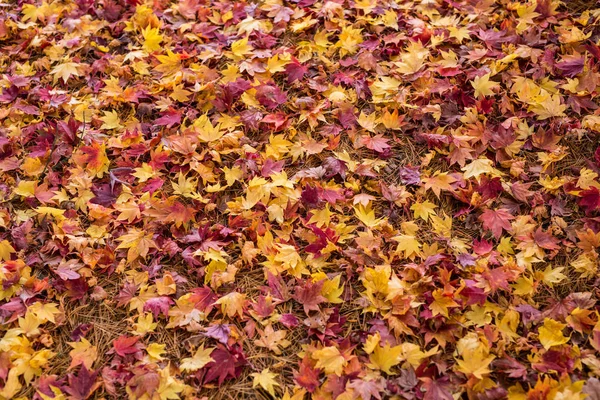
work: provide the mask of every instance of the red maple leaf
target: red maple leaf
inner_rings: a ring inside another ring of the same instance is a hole
[[[97,389],[101,382],[95,382],[99,371],[89,371],[83,363],[77,375],[70,373],[68,376],[69,387],[64,388],[72,397],[71,398],[75,400],[84,400],[90,397],[93,392]]]
[[[303,305],[305,313],[308,315],[311,310],[319,311],[318,305],[326,301],[326,299],[321,295],[321,291],[325,280],[322,280],[315,283],[309,281],[305,281],[304,286],[295,286],[295,292],[293,298],[301,304]]]
[[[425,390],[424,400],[454,400],[450,388],[451,386],[447,377],[442,378],[435,380],[428,377],[419,378],[423,381],[423,387]]]
[[[285,66],[285,70],[287,77],[288,83],[292,83],[297,80],[301,80],[308,71],[308,68],[304,66],[294,59],[292,62]]]
[[[182,113],[172,109],[167,110],[161,117],[157,118],[154,122],[155,125],[170,127],[181,122],[182,117]]]
[[[219,344],[217,348],[210,354],[214,361],[210,363],[206,366],[206,373],[204,376],[204,383],[208,383],[217,380],[220,386],[226,379],[239,377],[244,367],[247,363],[246,359],[239,345],[235,345],[229,350],[223,345]]]
[[[388,139],[384,138],[381,134],[371,137],[367,135],[362,137],[361,138],[361,143],[367,147],[368,149],[373,150],[380,153],[386,151],[384,150],[388,149],[392,147],[387,143]]]
[[[286,102],[287,98],[286,94],[279,87],[272,85],[262,85],[256,88],[256,98],[260,104],[268,108],[269,109],[273,109]]]
[[[560,248],[558,239],[554,237],[551,233],[543,231],[540,227],[535,232],[533,236],[535,243],[539,246],[545,249],[552,250],[556,250]]]
[[[114,352],[123,357],[124,357],[130,354],[135,354],[140,350],[137,344],[139,337],[130,337],[123,335],[113,341],[113,346]]]
[[[581,195],[581,199],[579,201],[579,206],[581,206],[587,214],[589,214],[594,211],[600,208],[600,191],[595,187],[591,187],[590,189],[582,191],[580,195]]]
[[[299,364],[299,370],[294,372],[294,381],[300,386],[305,389],[310,393],[313,393],[319,386],[319,376],[320,370],[313,368],[309,357],[305,356]]]
[[[491,232],[497,239],[500,238],[503,229],[507,231],[511,229],[511,225],[509,221],[515,218],[507,210],[503,209],[494,210],[488,209],[482,213],[479,218],[483,223],[483,227]]]

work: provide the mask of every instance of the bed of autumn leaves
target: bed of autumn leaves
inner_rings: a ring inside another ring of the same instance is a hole
[[[493,400],[600,399],[600,281],[598,273],[600,238],[600,24],[600,10],[584,4],[576,10],[554,0],[511,1],[507,0],[302,0],[226,1],[46,0],[2,3],[0,11],[0,399],[54,399],[123,398],[151,400],[216,398]]]

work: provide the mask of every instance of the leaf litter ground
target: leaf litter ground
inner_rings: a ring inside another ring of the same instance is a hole
[[[591,399],[600,398],[600,306],[598,302],[598,248],[600,244],[600,45],[600,10],[595,2],[536,0],[530,2],[488,1],[267,0],[262,2],[85,0],[77,1],[20,1],[0,7],[0,282],[0,399],[231,399],[236,398],[319,399]]]

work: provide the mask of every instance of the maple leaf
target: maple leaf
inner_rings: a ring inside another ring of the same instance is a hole
[[[58,309],[57,304],[53,303],[48,303],[36,302],[27,309],[32,313],[39,319],[43,321],[49,321],[53,323],[56,323],[55,315],[61,315],[61,311]]]
[[[217,379],[220,386],[227,378],[234,378],[238,377],[247,362],[242,352],[237,347],[233,347],[230,352],[223,345],[218,345],[218,347],[210,354],[214,361],[207,365],[207,371],[203,382],[208,383]]]
[[[455,400],[450,389],[450,384],[447,376],[440,378],[435,380],[429,377],[420,378],[423,382],[423,387],[425,390],[424,400]]]
[[[4,240],[0,242],[0,258],[5,261],[10,260],[11,256],[11,254],[16,252],[16,251],[12,245],[6,240]]]
[[[491,74],[489,73],[484,75],[476,77],[471,81],[471,85],[475,90],[475,97],[479,98],[482,97],[494,95],[493,89],[497,89],[501,86],[499,84],[490,80]]]
[[[559,244],[559,240],[553,236],[550,232],[544,232],[540,227],[533,233],[533,238],[536,244],[541,247],[545,249],[552,250],[557,250],[560,248]]]
[[[488,367],[495,358],[495,356],[489,354],[489,350],[485,344],[479,341],[475,334],[469,334],[469,335],[461,339],[457,345],[458,351],[462,358],[463,359],[457,359],[458,370],[467,375],[472,375],[479,379],[483,379],[485,375],[489,374],[491,371]]]
[[[431,189],[436,195],[439,198],[442,190],[453,191],[452,185],[457,179],[445,172],[442,173],[436,172],[433,176],[429,177],[421,177],[424,184],[423,187],[427,190]]]
[[[422,203],[418,202],[413,204],[410,208],[414,213],[415,218],[420,218],[427,222],[430,216],[435,214],[435,209],[438,206],[434,204],[427,200]]]
[[[239,57],[243,57],[249,53],[250,53],[253,48],[248,43],[249,40],[247,36],[244,38],[236,41],[231,44],[231,49],[234,56]]]
[[[278,87],[274,85],[262,85],[256,88],[256,99],[264,106],[271,110],[275,109],[280,105],[285,103],[287,99],[286,94]]]
[[[474,177],[479,180],[479,176],[483,174],[491,174],[497,176],[503,173],[493,167],[493,161],[487,158],[480,158],[475,160],[461,169],[464,173],[464,178],[467,179]]]
[[[379,134],[372,137],[367,135],[361,137],[361,143],[367,147],[368,149],[373,150],[380,153],[384,152],[387,148],[388,149],[392,147],[387,143],[388,139],[384,138],[383,135]]]
[[[179,54],[173,53],[170,49],[166,48],[167,55],[158,55],[155,57],[159,60],[160,64],[155,67],[155,70],[163,73],[166,75],[170,75],[176,72],[180,69],[181,63],[181,58]]]
[[[441,315],[447,318],[449,317],[449,307],[456,307],[460,306],[450,297],[444,295],[440,290],[435,290],[432,295],[435,301],[429,304],[429,307],[432,312],[432,316]]]
[[[483,227],[492,232],[495,238],[500,238],[503,230],[508,231],[512,229],[510,222],[514,217],[507,210],[503,209],[494,210],[490,209],[486,209],[478,218],[483,222]]]
[[[321,295],[322,289],[325,282],[323,279],[317,282],[312,282],[308,279],[301,287],[300,285],[296,286],[293,298],[301,304],[303,305],[305,313],[309,316],[310,310],[319,311],[319,304],[328,300]]]
[[[404,349],[400,345],[392,347],[387,343],[383,347],[378,345],[374,349],[373,353],[370,354],[369,359],[371,362],[370,367],[378,369],[384,372],[389,375],[395,374],[391,370],[391,368],[397,365],[401,362],[401,355]]]
[[[334,346],[328,346],[318,350],[312,351],[311,358],[317,361],[316,367],[324,370],[328,374],[334,374],[338,376],[341,376],[344,368],[348,362],[345,358],[340,352],[338,348]]]
[[[567,325],[558,322],[549,318],[545,318],[543,326],[538,329],[540,342],[546,350],[547,350],[554,346],[558,346],[567,343],[571,339],[562,335],[562,331]]]
[[[81,76],[81,73],[79,71],[79,64],[72,62],[65,62],[60,64],[59,64],[52,69],[51,73],[54,77],[54,81],[55,85],[59,79],[62,79],[64,83],[67,83],[71,76]]]
[[[249,375],[253,377],[253,387],[261,386],[265,390],[272,396],[275,396],[275,386],[279,386],[275,379],[278,375],[274,373],[270,372],[269,368],[265,368],[259,373],[253,373]]]
[[[231,318],[237,315],[243,317],[244,310],[246,303],[246,295],[242,293],[233,292],[224,296],[217,300],[214,304],[221,305],[221,309],[223,313]]]
[[[271,323],[265,327],[264,332],[260,339],[254,342],[257,346],[264,347],[272,351],[276,354],[281,354],[281,349],[288,347],[292,343],[285,339],[287,332],[283,330],[274,330]]]
[[[366,206],[360,204],[354,208],[355,214],[359,220],[369,228],[373,228],[379,225],[383,220],[383,218],[376,218],[374,209],[373,211],[370,203]]]
[[[156,51],[161,49],[160,45],[163,40],[162,36],[157,28],[153,28],[149,25],[144,29],[143,28],[142,33],[144,40],[143,47],[145,51],[150,52]]]
[[[116,353],[120,356],[124,357],[130,354],[134,354],[139,352],[138,342],[140,337],[132,336],[130,337],[126,335],[123,335],[113,341],[113,348]]]
[[[229,325],[225,324],[216,324],[218,325],[213,325],[207,328],[206,329],[205,336],[213,338],[226,345],[230,336],[231,332]]]
[[[73,158],[77,164],[87,169],[97,177],[102,178],[105,173],[108,172],[110,161],[107,156],[106,151],[106,146],[102,143],[95,142],[88,146],[81,146],[78,151],[73,157]]]
[[[292,62],[288,63],[285,67],[285,71],[287,75],[287,80],[290,84],[298,80],[301,80],[308,71],[308,68],[300,63],[296,60],[292,58]]]
[[[319,385],[319,370],[314,368],[311,364],[310,358],[306,355],[302,360],[299,365],[299,370],[294,372],[294,381],[301,387],[306,389],[309,393],[313,393]]]
[[[145,258],[151,248],[155,248],[157,247],[155,243],[152,239],[152,233],[146,233],[140,230],[132,229],[127,233],[119,237],[117,240],[121,242],[117,248],[118,249],[128,249],[127,256],[127,262],[130,263],[139,257]]]
[[[179,368],[184,371],[196,371],[202,368],[206,365],[215,360],[210,356],[214,349],[210,348],[205,349],[203,346],[200,346],[191,358],[186,358],[182,359]]]
[[[100,382],[96,382],[99,371],[91,371],[87,369],[85,365],[82,365],[77,375],[71,373],[67,375],[68,377],[69,386],[65,390],[71,395],[74,400],[85,400],[91,396],[100,385]]]
[[[89,341],[83,338],[78,342],[67,342],[73,349],[69,354],[71,357],[71,363],[68,369],[71,369],[81,364],[87,368],[91,368],[93,364],[96,360],[98,356],[97,347],[92,345]]]
[[[114,110],[111,111],[104,111],[104,115],[99,119],[104,122],[103,123],[101,127],[101,129],[109,130],[118,129],[122,126],[120,121],[119,114]]]
[[[182,119],[182,114],[176,110],[170,109],[163,113],[163,115],[155,120],[154,119],[154,123],[161,126],[171,127],[175,125],[180,124]]]
[[[561,96],[557,94],[553,95],[547,94],[540,99],[537,100],[529,107],[530,111],[534,112],[537,116],[539,120],[544,120],[549,118],[556,117],[565,116],[564,112],[567,108],[567,105],[561,103]]]

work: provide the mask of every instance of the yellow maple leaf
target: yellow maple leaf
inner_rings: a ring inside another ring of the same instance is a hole
[[[115,129],[119,129],[122,125],[119,116],[119,114],[114,110],[110,111],[103,111],[104,115],[98,118],[103,122],[101,129],[110,130]]]
[[[341,376],[344,368],[348,362],[345,358],[340,352],[338,348],[334,346],[329,346],[315,351],[311,354],[311,358],[317,361],[316,367],[324,370],[326,374],[334,374],[338,376]]]
[[[167,75],[173,74],[181,69],[181,59],[179,55],[173,52],[169,49],[167,49],[167,55],[157,55],[156,57],[160,63],[160,64],[155,67],[155,71],[156,70],[163,73]]]
[[[561,96],[557,94],[551,95],[544,91],[544,93],[529,104],[531,104],[529,110],[535,113],[539,120],[544,120],[553,117],[558,117],[567,115],[563,112],[567,109],[567,105],[561,103]]]
[[[6,240],[2,240],[0,243],[0,258],[5,261],[7,261],[11,259],[11,254],[16,252],[15,251],[15,250],[10,243]]]
[[[551,347],[561,345],[566,343],[571,339],[563,335],[562,331],[567,325],[556,321],[549,318],[545,318],[543,326],[539,328],[538,333],[538,337],[541,343],[546,350],[549,350]]]
[[[472,86],[475,90],[475,95],[477,98],[494,95],[493,89],[497,89],[501,86],[497,83],[489,80],[492,74],[488,73],[480,77],[476,77],[471,83]]]
[[[254,373],[250,374],[253,378],[253,389],[260,385],[263,389],[267,391],[271,396],[275,396],[275,386],[279,386],[275,379],[278,375],[275,373],[270,372],[269,368],[265,368],[259,373]]]
[[[65,219],[64,214],[67,211],[59,208],[40,206],[42,207],[36,207],[35,211],[40,214],[46,216],[50,216],[54,217],[57,221],[61,221]]]
[[[139,182],[145,182],[149,179],[153,178],[157,174],[152,167],[152,166],[145,162],[144,162],[141,167],[134,168],[135,172],[132,175],[137,178],[138,178]]]
[[[158,28],[153,28],[149,25],[144,29],[142,30],[142,34],[144,38],[143,49],[148,52],[156,51],[161,49],[161,42],[163,41],[163,37],[160,33]]]
[[[464,173],[464,178],[467,179],[474,177],[478,180],[480,175],[485,174],[490,174],[494,176],[499,176],[504,174],[493,167],[493,161],[485,157],[474,160],[470,163],[461,169]]]
[[[153,331],[159,325],[153,321],[153,317],[152,313],[148,313],[140,314],[137,321],[134,325],[135,332],[134,333],[138,335],[143,336],[148,333]]]
[[[62,82],[67,83],[67,82],[71,76],[82,76],[78,69],[79,68],[79,64],[72,62],[64,62],[54,67],[51,73],[54,78],[54,83],[56,83],[60,77],[64,81]]]
[[[37,181],[31,181],[21,180],[18,184],[13,190],[13,193],[20,196],[27,197],[34,197],[35,195],[35,191],[37,187]]]
[[[248,44],[248,37],[244,38],[236,41],[231,44],[231,48],[233,55],[237,57],[242,58],[251,52],[253,48],[252,46]]]
[[[429,219],[430,215],[435,215],[435,209],[438,206],[428,200],[422,203],[418,202],[413,204],[410,208],[414,213],[414,218],[420,218],[427,222]]]
[[[4,387],[0,391],[0,398],[7,399],[12,399],[18,393],[22,386],[22,385],[19,381],[19,372],[16,368],[12,368],[8,370],[8,375],[5,381]]]
[[[55,316],[61,314],[61,312],[58,308],[56,303],[48,303],[36,302],[27,309],[32,312],[37,318],[43,321],[48,321],[56,324]]]
[[[404,257],[414,259],[414,257],[420,254],[421,244],[414,235],[399,235],[391,238],[399,243],[396,249],[396,253],[399,254],[402,252],[404,253]]]
[[[567,278],[562,272],[566,267],[561,267],[553,268],[549,264],[544,271],[536,271],[535,276],[538,279],[543,281],[547,285],[551,287],[555,284],[561,282]]]
[[[478,338],[477,334],[472,332],[463,337],[457,344],[457,351],[462,358],[463,359],[456,359],[458,368],[459,371],[467,375],[472,375],[478,379],[483,379],[485,375],[490,373],[489,365],[495,358],[495,356],[489,354],[489,348],[487,344],[483,342]]]
[[[443,295],[443,292],[440,288],[432,293],[434,300],[429,306],[433,316],[439,315],[443,315],[447,318],[449,317],[448,310],[451,307],[456,307],[459,305],[451,298]]]
[[[181,398],[179,395],[186,387],[186,385],[170,375],[170,369],[171,368],[167,367],[159,372],[160,379],[158,388],[156,390],[156,394],[158,394],[160,400],[177,400]],[[130,399],[135,397],[130,394]],[[130,390],[128,385],[127,389]]]
[[[163,360],[163,356],[162,356],[165,352],[166,346],[165,344],[153,343],[146,348],[147,353],[153,361],[159,361]]]
[[[168,96],[173,99],[180,102],[184,102],[188,101],[192,92],[184,88],[183,84],[178,84],[180,85],[174,85],[172,93]]]
[[[421,41],[415,41],[410,43],[406,50],[406,52],[401,54],[402,61],[395,63],[397,67],[398,72],[407,75],[413,74],[419,71],[423,66],[430,53],[428,49],[424,47]]]
[[[81,340],[77,342],[67,342],[73,349],[69,353],[71,359],[71,363],[68,369],[71,369],[81,364],[83,364],[86,368],[90,369],[96,360],[98,356],[97,347],[93,345],[85,338],[81,338]]]
[[[23,15],[22,20],[24,22],[30,21],[34,22],[41,21],[45,21],[46,17],[52,13],[52,10],[47,2],[43,1],[41,5],[37,6],[34,4],[23,4],[21,11]]]
[[[358,49],[358,45],[363,42],[362,34],[361,36],[362,29],[353,28],[348,26],[342,28],[342,30],[338,38],[338,41],[335,46],[341,49],[339,53],[343,56],[347,54],[354,54]]]
[[[246,295],[242,293],[232,292],[222,297],[214,303],[222,306],[221,307],[222,313],[232,318],[237,314],[241,317],[243,317],[244,308],[246,301]]]
[[[132,229],[127,233],[119,237],[117,240],[121,242],[117,248],[118,249],[128,249],[127,258],[127,262],[130,263],[139,257],[145,258],[151,248],[155,248],[157,247],[152,238],[153,234],[136,229]]]
[[[311,275],[315,282],[325,280],[321,290],[321,294],[326,298],[328,302],[336,304],[344,302],[340,298],[340,297],[344,290],[344,285],[340,285],[341,278],[341,274],[337,275],[333,279],[329,279],[324,272],[318,272]]]
[[[516,295],[527,296],[533,294],[535,289],[534,282],[533,278],[525,276],[520,276],[517,280],[512,286]]]
[[[470,36],[470,29],[467,27],[461,27],[452,26],[448,27],[449,37],[457,39],[458,43],[461,44],[464,39],[468,39]]]
[[[371,368],[377,369],[382,371],[389,375],[395,374],[391,370],[391,368],[397,365],[401,362],[402,346],[400,345],[392,347],[388,344],[384,346],[376,346],[373,352],[369,358],[371,363],[367,365]]]
[[[425,352],[421,351],[421,347],[417,344],[406,342],[401,344],[402,350],[401,359],[404,360],[411,365],[415,369],[422,363],[423,359],[430,357],[438,353],[439,347],[440,346],[436,346],[428,351]]]
[[[355,212],[356,217],[364,224],[369,228],[373,228],[377,226],[382,222],[383,218],[376,218],[374,210],[373,211],[371,207],[371,203],[366,206],[360,204],[353,208]]]
[[[116,204],[115,207],[116,210],[120,211],[120,213],[116,219],[121,221],[126,220],[131,224],[135,219],[140,218],[141,214],[140,208],[137,204],[130,200],[129,202],[121,204]]]
[[[286,54],[280,55],[276,54],[268,59],[267,64],[267,70],[272,74],[280,72],[285,71],[285,66],[291,62],[291,55],[288,53],[284,53]]]
[[[583,118],[583,119],[581,124],[583,128],[592,130],[592,131],[596,132],[600,132],[600,116],[596,115],[588,115]]]
[[[196,371],[202,368],[206,365],[215,360],[210,356],[214,349],[212,348],[206,348],[206,350],[202,344],[194,354],[192,358],[183,358],[179,368],[183,371]]]
[[[439,198],[442,190],[452,191],[453,189],[451,185],[453,183],[457,180],[446,172],[441,173],[436,171],[433,176],[429,177],[423,177],[422,179],[424,184],[423,187],[427,190],[431,189],[434,193]]]
[[[22,333],[29,337],[33,337],[37,336],[42,332],[38,329],[40,325],[45,322],[45,321],[37,316],[32,312],[28,310],[24,317],[18,317],[18,323],[19,327]]]
[[[496,324],[499,330],[511,341],[518,338],[520,336],[516,331],[518,327],[520,319],[520,315],[517,311],[513,310],[507,310],[504,315],[501,319],[496,316]]]
[[[31,176],[36,176],[40,174],[44,169],[44,165],[41,161],[39,157],[26,157],[20,167],[20,168],[26,175]]]
[[[213,142],[220,139],[224,135],[225,131],[221,131],[221,128],[219,124],[213,126],[210,120],[207,115],[203,115],[195,121],[193,125],[197,133],[198,131],[198,138],[202,141],[207,143],[209,142]]]

